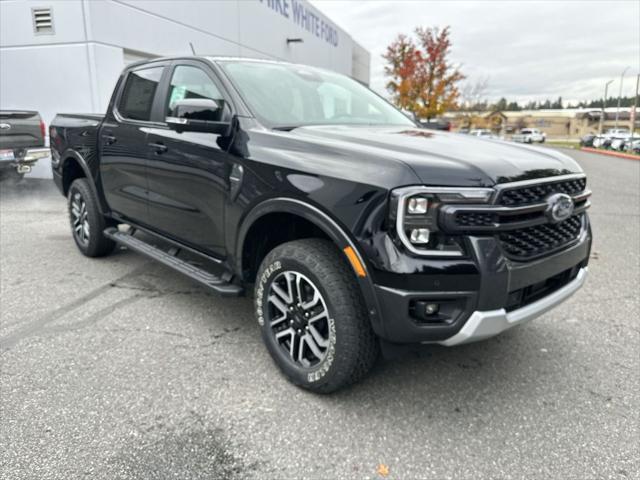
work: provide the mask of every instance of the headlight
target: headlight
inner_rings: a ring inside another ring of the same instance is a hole
[[[410,214],[423,214],[427,213],[428,207],[428,198],[420,196],[416,196],[409,198],[407,205],[407,212]]]
[[[438,224],[439,209],[441,205],[455,203],[469,203],[478,204],[489,203],[495,190],[486,188],[413,187],[405,187],[393,191],[391,195],[391,224],[395,225],[398,238],[409,251],[416,254],[430,256],[462,256],[463,252],[460,237],[446,235],[440,231]]]

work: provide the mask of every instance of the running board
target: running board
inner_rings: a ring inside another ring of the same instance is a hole
[[[139,239],[128,233],[122,232],[114,228],[109,228],[104,231],[104,235],[119,244],[123,245],[132,250],[142,254],[155,260],[170,268],[211,289],[222,296],[238,296],[242,295],[243,291],[242,287],[228,282],[222,278],[197,267],[185,261],[150,244]]]

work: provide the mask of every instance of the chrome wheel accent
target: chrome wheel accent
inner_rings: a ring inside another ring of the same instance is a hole
[[[88,213],[86,203],[79,192],[74,192],[71,203],[72,226],[74,235],[79,242],[83,245],[87,245],[90,237],[90,228],[88,220]]]
[[[271,330],[276,342],[297,366],[312,367],[323,361],[327,354],[330,345],[329,314],[325,301],[319,290],[309,278],[300,273],[292,271],[284,271],[275,277],[270,285],[267,300],[268,305],[265,319]]]

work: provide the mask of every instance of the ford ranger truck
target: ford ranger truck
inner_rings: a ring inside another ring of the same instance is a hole
[[[50,128],[54,181],[67,199],[72,236],[81,253],[92,258],[107,255],[119,244],[145,255],[226,297],[253,293],[257,322],[267,349],[285,376],[297,385],[316,392],[330,392],[364,377],[378,356],[381,345],[438,344],[449,346],[485,339],[537,317],[570,297],[585,281],[591,241],[588,213],[590,191],[583,170],[569,156],[550,150],[421,128],[382,98],[352,79],[318,68],[270,61],[203,57],[163,58],[128,66],[119,79],[105,115],[58,114]]]

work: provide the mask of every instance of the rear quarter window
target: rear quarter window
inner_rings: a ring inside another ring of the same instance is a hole
[[[144,121],[149,121],[151,116],[151,112],[155,96],[162,74],[164,67],[154,67],[130,72],[127,77],[119,104],[118,109],[119,113],[124,117],[128,119]]]

